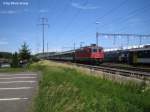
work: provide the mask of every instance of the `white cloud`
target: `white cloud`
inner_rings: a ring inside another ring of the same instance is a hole
[[[19,12],[12,10],[2,10],[4,11],[0,11],[0,14],[15,14]]]
[[[92,4],[82,5],[78,3],[73,2],[72,4],[71,2],[71,6],[72,6],[79,9],[88,10],[92,10],[100,8],[99,7],[91,5]]]

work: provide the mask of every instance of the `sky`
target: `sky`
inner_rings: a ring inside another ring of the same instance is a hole
[[[18,51],[18,50],[23,42],[26,42],[33,53],[38,53],[42,51],[42,27],[40,26],[42,17],[47,18],[48,21],[45,22],[49,24],[49,26],[45,26],[45,51],[47,51],[47,42],[48,44],[48,51],[62,51],[72,49],[75,43],[76,47],[79,47],[82,42],[83,46],[92,44],[97,42],[95,36],[96,32],[103,33],[114,33],[137,34],[143,34],[147,35],[150,34],[150,0],[0,0],[0,51],[4,51],[13,52]],[[139,37],[130,37],[129,44],[127,41],[127,37],[116,37],[115,42],[114,41],[114,37],[103,36],[99,36],[99,45],[105,48],[114,48],[122,46],[130,46],[139,44]],[[150,38],[142,37],[142,44],[150,44]]]

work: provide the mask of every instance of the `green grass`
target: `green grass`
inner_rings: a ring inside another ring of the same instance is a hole
[[[33,105],[32,112],[150,112],[150,89],[147,87],[140,87],[133,84],[124,85],[108,80],[106,80],[92,76],[86,75],[86,73],[80,71],[74,68],[63,66],[55,66],[54,64],[49,66],[47,65],[41,65],[41,63],[39,64],[35,64],[30,67],[33,69],[42,71],[42,78],[39,83],[39,89],[37,95],[34,100]]]

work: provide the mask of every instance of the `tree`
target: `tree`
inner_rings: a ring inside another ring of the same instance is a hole
[[[19,67],[19,63],[18,54],[16,51],[12,56],[12,61],[11,66],[15,68],[18,67]]]
[[[19,51],[19,59],[21,63],[25,63],[29,62],[29,61],[31,57],[30,49],[29,49],[27,44],[26,43],[25,41],[23,44],[24,45],[22,45],[20,50]]]
[[[12,57],[12,53],[8,52],[0,52],[0,59],[11,59]]]

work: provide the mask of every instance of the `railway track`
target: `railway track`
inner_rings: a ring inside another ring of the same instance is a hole
[[[71,65],[75,65],[81,67],[87,68],[93,70],[104,72],[104,73],[115,74],[127,77],[131,77],[143,80],[150,81],[150,73],[149,71],[145,71],[145,69],[139,69],[135,67],[136,68],[132,69],[129,67],[129,70],[127,66],[126,68],[122,67],[108,66],[107,64],[107,66],[102,64],[98,66],[84,64],[76,63],[69,62],[63,61],[58,61],[56,62],[66,63]]]
[[[108,67],[102,65],[98,66],[89,65],[81,64],[76,63],[77,66],[79,66],[95,70],[104,72],[105,73],[115,74],[124,76],[128,77],[132,77],[144,80],[146,80],[150,81],[150,72],[146,72],[141,70],[140,71],[133,69],[134,70],[129,69],[125,68],[127,69],[120,68],[110,67],[106,66]]]
[[[150,68],[139,67],[127,66],[122,66],[123,64],[122,65],[118,64],[110,63],[103,63],[102,66],[105,67],[117,68],[120,69],[131,70],[143,72],[147,72],[150,73]]]

